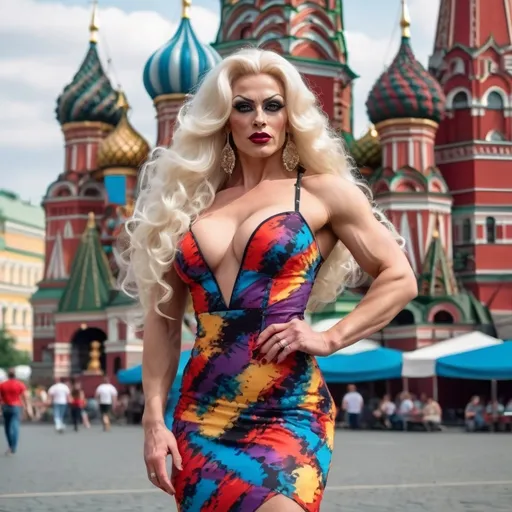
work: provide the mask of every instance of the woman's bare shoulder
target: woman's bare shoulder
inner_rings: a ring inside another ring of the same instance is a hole
[[[322,201],[329,210],[336,211],[344,204],[354,206],[364,204],[368,205],[368,201],[361,189],[354,181],[341,176],[328,173],[306,173],[303,178],[303,185],[306,190]]]

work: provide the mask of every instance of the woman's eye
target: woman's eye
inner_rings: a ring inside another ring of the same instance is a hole
[[[275,102],[271,102],[267,104],[265,108],[270,111],[275,112],[276,112],[283,108],[285,106],[280,103],[276,101]]]
[[[243,113],[245,112],[249,112],[253,109],[252,108],[248,103],[239,103],[233,106],[238,111]]]

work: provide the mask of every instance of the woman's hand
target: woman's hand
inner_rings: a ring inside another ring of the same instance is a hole
[[[311,355],[320,356],[325,356],[330,355],[333,351],[329,345],[323,333],[314,331],[305,321],[294,318],[290,322],[279,324],[272,324],[260,333],[257,342],[265,362],[269,362],[277,358],[278,364],[282,361],[290,354],[295,351],[301,351]]]
[[[175,490],[169,478],[166,467],[166,458],[170,453],[173,463],[178,470],[182,470],[182,459],[178,449],[175,437],[171,431],[167,429],[163,421],[144,426],[144,458],[147,469],[148,478],[156,486],[172,496],[175,494]]]

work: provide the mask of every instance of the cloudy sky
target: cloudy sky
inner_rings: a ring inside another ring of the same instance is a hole
[[[0,187],[17,192],[25,199],[39,203],[47,187],[63,169],[63,137],[54,115],[55,101],[62,89],[73,77],[87,50],[91,4],[89,0],[1,0],[0,33],[0,167]],[[142,70],[145,62],[152,52],[173,35],[181,13],[181,0],[100,0],[100,53],[114,84],[122,85],[132,106],[131,121],[153,144],[156,131],[154,108],[142,84]],[[362,135],[368,124],[364,103],[372,85],[395,54],[399,43],[400,0],[344,0],[345,27],[351,68],[360,76],[355,85],[355,136]],[[439,0],[409,0],[412,22],[412,43],[417,58],[425,65],[432,48]],[[214,41],[218,26],[221,0],[193,0],[192,24],[200,38],[206,42]]]

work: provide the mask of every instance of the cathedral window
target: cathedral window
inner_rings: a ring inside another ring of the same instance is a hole
[[[452,68],[452,75],[461,74],[465,74],[465,66],[464,61],[460,58],[454,58],[451,64]]]
[[[486,136],[485,140],[489,142],[502,142],[506,140],[503,134],[498,131],[494,130],[491,130]]]
[[[461,109],[468,108],[469,106],[469,101],[467,93],[464,91],[459,91],[453,98],[452,104],[452,108],[455,109]]]
[[[450,312],[443,310],[436,312],[433,318],[434,325],[435,324],[453,324],[454,322],[454,318],[453,316]]]
[[[492,110],[503,110],[504,107],[504,103],[502,95],[498,92],[497,91],[493,91],[488,94],[487,99],[487,109]]]
[[[466,242],[471,242],[472,238],[472,229],[471,220],[469,219],[464,219],[462,227],[462,236],[463,242],[468,243]]]
[[[487,243],[495,243],[496,241],[496,222],[494,217],[487,217],[486,220],[486,239]]]

